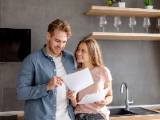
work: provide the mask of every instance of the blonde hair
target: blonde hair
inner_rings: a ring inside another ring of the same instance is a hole
[[[73,34],[71,32],[71,28],[69,24],[70,23],[68,23],[65,21],[59,20],[61,19],[57,19],[53,21],[48,25],[48,32],[52,35],[53,35],[55,30],[58,30],[66,32],[68,37],[69,37]]]
[[[85,38],[87,39],[83,39],[80,41],[79,42],[76,48],[75,53],[75,57],[77,61],[76,55],[76,51],[77,53],[78,47],[81,46],[79,45],[83,43],[86,44],[89,54],[91,64],[95,67],[103,65],[103,63],[101,51],[98,44],[94,38]],[[81,62],[80,64],[79,62],[77,65],[78,68],[81,68],[82,66]]]

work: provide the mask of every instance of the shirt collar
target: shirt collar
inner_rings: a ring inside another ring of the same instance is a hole
[[[43,54],[47,57],[52,58],[56,58],[56,57],[49,55],[48,55],[46,47],[46,45],[44,45],[44,47],[42,49]],[[62,51],[61,55],[57,57],[60,57],[60,59],[63,55],[64,57],[64,51]]]

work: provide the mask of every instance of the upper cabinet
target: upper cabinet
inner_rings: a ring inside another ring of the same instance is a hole
[[[129,8],[113,7],[102,6],[98,6],[92,5],[94,6],[91,6],[89,10],[86,13],[86,15],[104,16],[128,16],[143,17],[160,17],[160,10],[153,9],[149,9],[135,8]]]
[[[94,6],[91,6],[89,10],[85,13],[86,15],[101,16],[127,16],[144,17],[155,17],[160,18],[160,10],[152,9],[133,8],[129,8],[113,7],[101,6],[97,6],[93,5]],[[160,34],[156,33],[125,33],[103,32],[93,32],[88,35],[91,37],[93,37],[97,39],[98,40],[102,39],[103,40],[151,40],[160,41]]]

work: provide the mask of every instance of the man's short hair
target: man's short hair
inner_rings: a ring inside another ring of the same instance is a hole
[[[61,19],[57,19],[53,21],[48,25],[48,32],[52,35],[53,35],[55,30],[58,30],[66,32],[68,37],[70,37],[72,35],[71,30],[70,24],[66,21],[60,20]]]

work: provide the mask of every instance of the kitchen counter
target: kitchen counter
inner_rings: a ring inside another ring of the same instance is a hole
[[[24,112],[22,111],[8,111],[4,112],[0,112],[0,116],[8,116],[17,115],[17,120],[23,120],[23,118]]]
[[[160,114],[151,114],[149,115],[139,115],[125,116],[113,117],[109,117],[112,119],[110,120],[160,120]],[[155,109],[157,108],[146,108],[160,113],[160,108]]]
[[[128,116],[124,116],[110,117],[111,119],[109,120],[160,120],[160,114],[152,114],[150,115],[136,115]],[[24,112],[22,111],[10,111],[6,112],[0,112],[0,115],[17,115],[18,116],[18,120],[23,120],[23,118]],[[160,109],[150,109],[158,112],[160,112]]]
[[[160,120],[160,114],[154,114],[156,115],[151,114],[153,115],[139,115],[127,116],[113,117],[111,117],[111,120]]]

